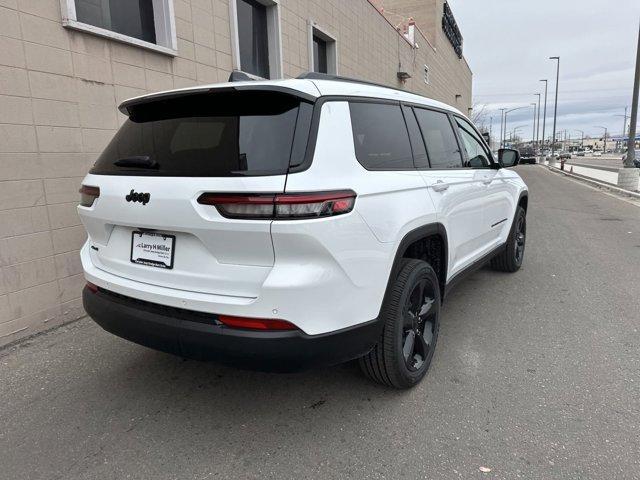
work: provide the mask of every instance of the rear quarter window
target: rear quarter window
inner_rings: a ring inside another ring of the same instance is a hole
[[[391,104],[356,102],[350,102],[351,118],[356,156],[359,163],[368,170],[409,170],[414,168],[411,146],[407,130],[400,106],[396,104]]]
[[[306,145],[309,127],[308,122],[298,129],[299,117],[308,117],[313,106],[291,95],[271,92],[226,92],[199,94],[154,101],[134,106],[127,121],[121,127],[99,158],[91,171],[92,174],[125,175],[216,177],[273,175],[285,175],[290,167],[293,143]],[[296,155],[303,155],[302,149],[295,149]]]

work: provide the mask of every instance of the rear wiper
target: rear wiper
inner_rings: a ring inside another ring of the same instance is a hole
[[[148,156],[131,156],[129,157],[121,158],[114,162],[114,165],[121,167],[146,168],[153,169],[157,169],[159,166],[159,164]]]

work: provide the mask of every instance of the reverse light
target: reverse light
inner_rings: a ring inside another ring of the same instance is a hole
[[[228,218],[241,219],[265,219],[284,220],[320,218],[349,213],[354,208],[356,193],[350,190],[339,191],[304,193],[276,194],[229,194],[203,193],[198,199],[199,204],[215,206],[221,215]]]
[[[81,193],[80,205],[84,207],[91,207],[96,199],[100,196],[100,191],[99,187],[92,186],[82,185],[79,191],[80,195]]]
[[[258,330],[262,331],[271,330],[278,331],[297,330],[297,327],[290,323],[284,320],[237,317],[224,315],[219,315],[218,320],[226,326],[233,328],[252,330]]]

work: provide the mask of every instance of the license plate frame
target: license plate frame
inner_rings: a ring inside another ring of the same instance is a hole
[[[169,270],[173,269],[174,264],[176,240],[176,236],[164,233],[136,230],[132,231],[130,255],[130,259],[131,263]],[[155,237],[157,243],[136,244],[136,236],[138,236],[138,240],[143,242],[147,240],[152,243]],[[147,258],[141,257],[139,251],[147,255]],[[170,251],[166,251],[167,246],[169,246]],[[157,237],[161,239],[158,243]]]

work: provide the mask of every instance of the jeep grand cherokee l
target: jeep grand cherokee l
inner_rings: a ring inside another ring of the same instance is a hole
[[[80,254],[87,283],[82,295],[86,311],[105,330],[145,346],[187,357],[215,360],[258,369],[294,370],[357,359],[366,375],[379,382],[401,389],[417,384],[425,375],[435,350],[444,295],[463,274],[489,260],[495,268],[512,273],[520,268],[525,250],[527,187],[515,172],[503,167],[517,165],[517,151],[502,150],[497,161],[473,125],[458,111],[442,103],[402,91],[351,80],[308,74],[304,78],[279,81],[234,82],[146,95],[123,102],[119,109],[129,116],[82,183],[79,213],[89,237]]]

